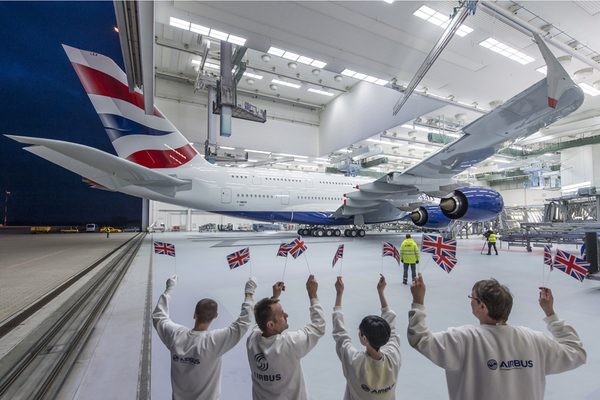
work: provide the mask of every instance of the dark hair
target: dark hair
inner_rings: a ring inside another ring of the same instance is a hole
[[[363,319],[359,326],[359,330],[363,336],[367,338],[370,345],[372,347],[377,351],[388,342],[391,334],[391,329],[387,321],[380,317],[374,315],[370,315],[363,318]]]
[[[200,323],[204,323],[211,322],[215,317],[218,309],[218,305],[214,300],[210,299],[201,299],[197,304],[195,310],[196,317],[196,321]]]
[[[407,239],[412,237],[411,236],[410,234],[406,234],[406,237]]]
[[[254,308],[255,321],[261,331],[264,332],[267,330],[267,321],[273,321],[273,312],[271,306],[279,302],[279,299],[264,298],[257,303]]]
[[[473,291],[479,301],[487,305],[489,317],[497,321],[507,321],[511,311],[513,303],[513,298],[511,292],[505,285],[501,285],[498,281],[492,278],[493,279],[478,281],[473,287]]]

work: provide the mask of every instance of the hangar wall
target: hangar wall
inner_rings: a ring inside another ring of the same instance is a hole
[[[301,107],[283,107],[275,103],[248,98],[244,96],[238,96],[238,103],[247,101],[260,108],[267,109],[268,120],[264,123],[253,122],[232,118],[232,137],[218,137],[219,145],[310,156],[320,156],[318,149],[319,123],[318,112]],[[207,137],[208,100],[206,93],[194,94],[192,85],[168,81],[158,79],[155,103],[158,108],[191,142],[195,143],[197,149],[201,149]],[[181,91],[189,95],[180,95]]]
[[[561,182],[563,187],[569,185],[590,181],[592,186],[600,187],[600,145],[596,144],[575,148],[567,149],[561,151]]]

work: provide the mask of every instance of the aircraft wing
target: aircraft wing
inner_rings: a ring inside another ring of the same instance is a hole
[[[392,204],[401,211],[415,210],[423,200],[421,194],[442,198],[450,196],[454,190],[469,185],[461,184],[453,179],[455,175],[483,161],[499,151],[510,146],[516,141],[538,132],[542,128],[548,126],[572,113],[580,107],[584,100],[584,93],[573,81],[539,36],[534,33],[534,37],[547,64],[548,76],[482,117],[463,128],[461,137],[404,172],[391,172],[374,182],[358,186],[359,191],[348,194],[344,205],[337,210],[335,215],[343,216],[367,214],[386,208],[385,204]]]
[[[24,149],[86,178],[95,183],[112,190],[118,190],[130,185],[140,186],[167,196],[173,197],[177,191],[187,190],[191,189],[191,182],[161,173],[91,147],[57,140],[9,135],[4,135],[18,142],[33,145]]]

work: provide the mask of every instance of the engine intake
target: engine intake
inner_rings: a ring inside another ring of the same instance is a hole
[[[473,222],[487,221],[496,217],[502,210],[504,205],[502,196],[495,190],[483,187],[468,187],[455,190],[451,198],[441,199],[440,206],[441,211],[448,219],[461,219],[462,221]]]

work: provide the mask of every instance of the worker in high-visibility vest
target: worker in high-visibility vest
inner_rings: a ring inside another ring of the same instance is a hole
[[[488,251],[487,255],[491,255],[491,248],[493,247],[495,251],[496,255],[498,255],[498,252],[496,246],[496,235],[492,230],[488,230],[487,235],[488,247]]]
[[[402,242],[400,252],[400,261],[403,262],[404,271],[403,278],[403,283],[407,284],[408,271],[408,267],[410,264],[412,279],[414,280],[416,276],[416,264],[419,263],[419,247],[412,238],[410,234],[406,234],[406,239]]]

